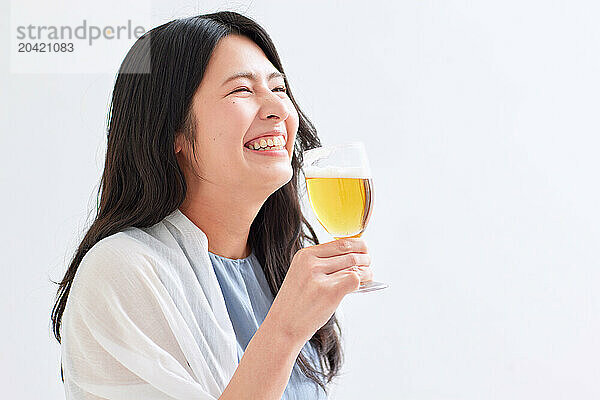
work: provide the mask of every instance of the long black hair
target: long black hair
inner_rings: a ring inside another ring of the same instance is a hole
[[[174,142],[178,133],[183,134],[195,155],[192,98],[199,86],[212,53],[220,39],[230,34],[244,35],[256,43],[277,70],[284,71],[274,44],[264,29],[251,19],[235,12],[225,11],[170,21],[149,31],[136,41],[124,59],[116,78],[109,111],[106,160],[99,188],[94,220],[79,245],[59,286],[51,317],[53,333],[59,343],[62,316],[76,271],[87,251],[99,241],[128,227],[150,227],[177,209],[185,199],[187,188],[183,173],[177,162],[174,150]],[[319,244],[318,238],[301,211],[298,187],[302,161],[302,150],[321,146],[315,128],[294,100],[288,80],[284,77],[288,95],[299,115],[299,124],[292,160],[293,176],[291,180],[268,197],[252,223],[249,234],[249,244],[261,264],[273,295],[277,295],[289,268],[293,255],[308,244]],[[315,365],[300,352],[297,362],[305,375],[318,384],[327,392],[326,384],[339,374],[342,362],[341,329],[334,313],[329,321],[314,334],[310,341],[318,354],[319,365]]]

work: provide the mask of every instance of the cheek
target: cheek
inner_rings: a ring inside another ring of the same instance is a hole
[[[299,125],[299,117],[297,112],[293,105],[289,105],[291,106],[291,110],[288,117],[286,121],[286,129],[288,133],[290,139],[292,139],[292,144],[295,139]]]
[[[242,98],[231,98],[224,101],[219,108],[220,115],[227,115],[236,116],[240,118],[246,118],[251,115],[257,113],[257,107],[246,99]]]
[[[215,122],[221,127],[220,132],[228,132],[234,135],[239,141],[243,137],[255,118],[257,111],[256,107],[246,103],[241,99],[233,99],[225,102],[217,114],[212,116],[217,120]]]
[[[218,107],[213,107],[210,113],[204,113],[204,117],[207,122],[205,125],[205,130],[208,141],[207,146],[221,145],[226,146],[233,143],[237,144],[241,142],[252,122],[256,112],[249,104],[244,104],[243,100],[237,99],[224,100]]]

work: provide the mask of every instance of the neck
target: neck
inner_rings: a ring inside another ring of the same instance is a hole
[[[222,186],[218,186],[208,182],[204,182],[188,192],[184,201],[179,208],[181,212],[205,233],[208,239],[209,252],[228,258],[235,259],[248,257],[251,252],[248,242],[250,227],[266,198],[253,196],[248,193],[239,190],[235,192],[226,192]]]

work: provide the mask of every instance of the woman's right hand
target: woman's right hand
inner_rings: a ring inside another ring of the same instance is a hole
[[[365,242],[360,238],[347,238],[307,247],[300,250],[294,255],[289,269],[278,293],[274,300],[266,318],[275,319],[275,324],[287,335],[293,340],[297,340],[303,343],[309,340],[331,317],[345,295],[359,288],[360,282],[372,281],[373,273],[369,267],[371,261]]]

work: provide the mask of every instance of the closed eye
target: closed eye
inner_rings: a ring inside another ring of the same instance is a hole
[[[248,88],[242,87],[244,88],[240,88],[233,91],[231,93],[241,92],[242,91],[246,91],[251,92]]]
[[[279,91],[285,93],[287,93],[287,88],[283,86],[281,86],[273,89],[273,91]],[[238,92],[246,91],[251,92],[251,90],[245,87],[242,87],[231,92],[230,94]]]

